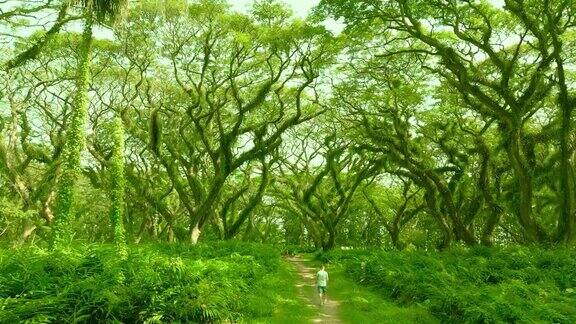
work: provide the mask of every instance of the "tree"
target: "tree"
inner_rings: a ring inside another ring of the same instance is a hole
[[[110,1],[106,0],[81,1],[84,19],[84,28],[79,46],[78,65],[76,77],[76,91],[73,103],[74,108],[71,123],[66,135],[62,158],[62,173],[59,180],[56,210],[57,215],[54,228],[54,244],[66,244],[72,237],[68,222],[73,213],[72,206],[74,199],[74,187],[80,173],[80,157],[85,145],[85,131],[89,101],[88,91],[90,84],[90,67],[93,36],[93,23],[107,24],[115,18],[126,4],[125,0]]]
[[[187,9],[184,13],[169,6],[163,8],[164,15],[148,15],[145,7],[133,16],[140,25],[148,25],[150,19],[155,19],[155,35],[138,34],[138,39],[158,48],[154,55],[143,57],[129,52],[123,53],[136,69],[133,74],[143,76],[142,82],[128,90],[147,111],[140,123],[130,123],[127,130],[146,146],[147,150],[164,168],[189,218],[190,241],[196,242],[203,227],[218,214],[218,204],[237,194],[224,189],[238,170],[247,170],[252,163],[267,163],[262,157],[269,156],[280,143],[286,130],[318,115],[323,111],[314,92],[321,68],[329,63],[334,54],[329,34],[321,28],[296,21],[286,19],[270,20],[260,15],[268,9],[264,4],[256,18],[230,13],[223,3],[216,1],[201,1],[193,4],[173,4]],[[122,113],[126,121],[141,113],[128,109]],[[134,42],[134,35],[126,31],[126,42]],[[150,41],[153,37],[160,39],[162,43]],[[232,196],[222,197],[227,192]]]
[[[391,191],[384,194],[380,193],[378,196],[382,199],[386,199],[386,205],[391,209],[392,217],[388,217],[386,212],[382,209],[380,204],[374,199],[367,186],[363,188],[362,193],[367,200],[374,211],[382,220],[383,225],[386,229],[395,248],[401,250],[405,247],[405,243],[401,241],[400,236],[402,229],[419,213],[424,210],[425,206],[423,202],[417,203],[423,199],[419,196],[420,190],[411,190],[412,183],[401,178],[402,185],[400,197],[394,195]],[[394,202],[397,198],[398,200]]]
[[[299,138],[293,135],[296,145],[287,147],[278,178],[281,185],[277,187],[275,196],[280,207],[301,220],[312,238],[317,248],[321,248],[327,251],[335,246],[338,231],[340,226],[347,218],[350,205],[361,183],[377,171],[380,165],[370,165],[348,148],[350,144],[339,139],[335,133],[329,135],[322,141],[313,141],[317,134],[311,134],[318,129],[312,127]]]

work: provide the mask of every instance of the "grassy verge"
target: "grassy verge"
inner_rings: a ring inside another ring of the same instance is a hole
[[[383,298],[394,301],[398,305],[409,307],[413,305],[424,307],[431,314],[443,322],[456,323],[576,323],[576,249],[561,247],[510,247],[493,248],[477,247],[469,249],[457,249],[441,252],[411,251],[372,251],[368,250],[348,251],[334,251],[318,257],[344,267],[346,276],[377,293]]]
[[[296,297],[293,273],[282,260],[278,249],[264,245],[223,242],[196,246],[159,244],[130,246],[128,256],[124,261],[118,258],[115,246],[106,244],[79,245],[64,251],[50,251],[35,247],[0,251],[0,323],[33,322],[37,323],[90,322],[158,323],[167,322],[257,322],[255,318],[269,318],[261,322],[283,322],[275,319],[290,318],[291,314],[304,318],[306,313]],[[291,322],[300,322],[296,316]]]
[[[336,264],[330,264],[328,270],[330,276],[329,291],[330,298],[336,300],[340,303],[340,318],[346,323],[439,323],[438,320],[428,313],[426,309],[420,306],[414,305],[403,307],[385,299],[378,294],[354,282],[346,277],[343,266]],[[314,261],[306,261],[308,266],[318,268],[320,262]]]

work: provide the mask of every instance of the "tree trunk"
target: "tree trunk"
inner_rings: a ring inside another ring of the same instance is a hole
[[[392,242],[394,246],[397,250],[402,250],[403,248],[403,244],[400,242],[399,237],[400,231],[398,227],[393,225],[390,229],[389,232],[391,239]]]
[[[191,228],[190,233],[190,241],[193,245],[197,244],[201,233],[201,230],[198,224],[196,224]]]
[[[302,218],[301,218],[305,228],[307,237],[312,239],[313,242],[316,249],[321,249],[323,246],[323,239],[320,234],[320,232],[316,227],[316,226],[312,220],[310,220],[306,219],[306,216],[302,216]]]
[[[125,177],[124,174],[124,135],[122,121],[117,117],[114,122],[113,137],[114,144],[113,153],[110,166],[111,186],[111,192],[112,204],[111,208],[110,219],[114,235],[114,240],[123,254],[126,250],[126,246],[124,228],[123,224],[124,206]]]
[[[502,210],[499,206],[495,205],[491,205],[490,214],[482,232],[481,241],[482,245],[487,246],[493,246],[493,233],[501,218]]]
[[[208,219],[211,213],[213,213],[214,206],[220,198],[221,190],[223,186],[226,178],[218,175],[215,179],[210,191],[198,209],[194,213],[191,218],[191,240],[193,244],[196,244],[203,226]],[[193,239],[195,231],[197,231],[197,235],[195,240]]]
[[[54,216],[51,205],[53,200],[55,196],[55,194],[53,191],[48,194],[46,199],[42,202],[42,204],[40,212],[40,216],[46,221],[46,225],[49,226],[51,225],[54,219]]]
[[[496,201],[492,195],[490,180],[490,152],[488,147],[481,137],[479,135],[476,139],[476,144],[479,150],[481,158],[482,158],[480,174],[478,180],[477,185],[488,207],[489,212],[488,219],[485,224],[483,229],[481,238],[480,240],[482,245],[489,246],[493,246],[493,234],[497,226],[500,221],[503,209]],[[496,186],[495,190],[499,192],[499,187]]]
[[[575,219],[574,208],[574,184],[572,180],[572,167],[570,163],[571,156],[570,139],[572,128],[572,114],[574,107],[575,99],[571,98],[569,93],[564,66],[564,61],[562,54],[563,44],[561,38],[561,32],[558,30],[556,21],[551,21],[548,25],[554,51],[553,53],[556,66],[557,86],[559,90],[557,101],[560,107],[561,124],[560,135],[560,171],[559,169],[561,198],[560,200],[561,214],[558,223],[556,237],[557,242],[569,243],[573,240]],[[554,20],[548,12],[547,12],[548,20]]]
[[[168,229],[167,237],[168,243],[174,243],[175,239],[174,236],[174,232],[173,227],[171,223],[170,224],[169,222],[167,231]]]
[[[574,184],[572,180],[571,152],[570,146],[571,126],[571,119],[573,107],[566,90],[560,90],[559,102],[561,107],[561,123],[560,146],[560,171],[561,213],[558,224],[557,235],[557,241],[566,243],[570,243],[573,239],[574,235],[574,225],[575,221],[574,208]]]
[[[523,156],[521,145],[521,131],[520,127],[511,127],[511,131],[509,135],[509,143],[507,146],[507,151],[510,162],[515,175],[518,187],[518,208],[517,215],[519,222],[523,229],[526,237],[529,242],[542,242],[546,240],[546,235],[543,230],[532,218],[533,187],[532,180],[527,164]]]
[[[230,227],[226,229],[226,239],[230,239],[236,236],[240,230],[241,226],[245,223],[246,220],[250,218],[248,226],[252,226],[252,213],[259,203],[261,202],[268,183],[268,168],[265,162],[263,160],[262,165],[262,176],[257,192],[251,196],[247,204],[240,212],[236,220]]]
[[[437,249],[442,250],[448,248],[451,244],[453,240],[453,233],[451,229],[437,209],[437,202],[434,191],[427,190],[425,197],[429,211],[436,220],[441,231],[443,235],[442,241],[438,244]]]
[[[147,227],[149,220],[148,218],[147,218],[143,220],[140,226],[138,233],[135,238],[134,241],[136,244],[140,243],[140,242]]]
[[[457,239],[462,239],[467,245],[471,246],[476,244],[476,241],[474,237],[470,232],[464,225],[458,214],[458,212],[453,202],[453,198],[452,194],[447,186],[443,183],[441,179],[437,176],[431,172],[425,172],[425,176],[431,180],[434,184],[438,190],[442,199],[443,206],[445,207],[449,217],[453,225],[454,231],[457,235]]]
[[[334,248],[335,244],[336,233],[334,228],[328,228],[327,231],[328,236],[327,240],[323,242],[322,247],[323,251],[327,252],[328,251],[332,250]]]
[[[62,157],[62,174],[59,182],[56,209],[56,216],[54,230],[53,244],[67,244],[73,236],[69,227],[69,221],[73,212],[74,194],[74,187],[76,182],[80,175],[80,157],[85,145],[85,129],[88,115],[89,101],[88,93],[90,82],[90,72],[92,37],[92,18],[88,13],[85,23],[79,50],[79,62],[76,79],[76,91],[74,99],[74,109],[72,117],[72,121],[66,133],[66,140]]]
[[[25,223],[24,228],[21,235],[18,240],[14,242],[14,247],[23,245],[30,237],[34,232],[37,228],[37,226],[31,221],[26,219]]]

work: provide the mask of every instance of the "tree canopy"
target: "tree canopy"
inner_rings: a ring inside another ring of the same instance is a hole
[[[191,242],[232,239],[270,243],[307,244],[327,250],[340,246],[372,246],[397,248],[444,249],[455,245],[574,244],[576,210],[575,62],[576,4],[568,0],[507,0],[501,5],[491,1],[321,0],[306,19],[296,18],[286,4],[273,0],[255,1],[248,12],[236,12],[225,0],[115,1],[50,1],[0,1],[0,47],[0,240],[17,246],[32,241],[48,245],[76,240],[130,242],[152,241]],[[338,34],[329,25],[335,23],[344,25]]]

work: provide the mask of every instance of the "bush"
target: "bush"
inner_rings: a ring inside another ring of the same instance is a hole
[[[348,250],[340,249],[336,249],[328,252],[320,251],[315,255],[315,259],[324,263],[344,263],[351,260],[357,260],[362,259],[376,252],[376,250],[362,249],[354,249]]]
[[[267,315],[253,308],[251,295],[267,287],[267,283],[273,281],[277,269],[281,263],[280,252],[276,249],[263,245],[226,242],[217,244],[192,246],[186,245],[154,245],[132,246],[127,260],[118,259],[114,245],[87,245],[67,251],[48,251],[33,247],[0,252],[0,322],[7,323],[26,321],[39,322],[147,322],[169,322],[174,321],[197,322],[208,322],[239,319],[245,317]],[[266,311],[271,314],[273,307]]]
[[[322,256],[326,260],[345,264],[347,275],[362,284],[372,287],[379,292],[401,304],[417,303],[426,306],[431,313],[445,322],[491,323],[500,322],[542,322],[571,323],[576,321],[576,252],[572,249],[547,249],[532,247],[480,248],[466,250],[455,250],[437,253],[421,251],[335,251]]]

